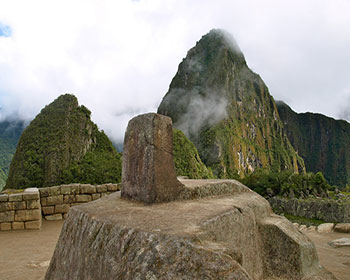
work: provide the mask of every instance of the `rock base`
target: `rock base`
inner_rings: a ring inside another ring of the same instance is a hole
[[[65,222],[45,279],[240,279],[245,280],[274,279],[335,279],[329,272],[320,267],[314,244],[287,220],[272,213],[271,207],[265,199],[234,180],[180,180],[187,187],[183,200],[149,205],[123,199],[116,193],[90,203],[71,208]]]

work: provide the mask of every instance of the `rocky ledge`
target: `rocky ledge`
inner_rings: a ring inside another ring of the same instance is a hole
[[[164,203],[145,205],[144,203],[122,199],[119,192],[89,203],[71,208],[65,222],[45,279],[248,279],[252,280],[267,279],[335,279],[330,273],[320,266],[314,244],[285,218],[273,214],[269,203],[263,198],[235,180],[180,180],[185,189],[180,200]]]

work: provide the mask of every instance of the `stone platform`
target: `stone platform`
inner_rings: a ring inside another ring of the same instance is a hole
[[[270,205],[265,199],[235,180],[180,180],[184,187],[177,201],[147,205],[141,202],[122,199],[119,192],[92,202],[71,208],[65,222],[45,279],[248,279],[252,280],[273,279],[298,279],[307,280],[336,279],[327,271],[320,267],[315,247],[309,239],[284,218],[273,214]]]

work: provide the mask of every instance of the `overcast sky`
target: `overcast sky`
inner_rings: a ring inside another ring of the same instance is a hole
[[[122,140],[127,122],[131,117],[144,112],[155,111],[166,92],[179,64],[191,47],[212,28],[224,28],[234,36],[245,56],[250,68],[262,77],[276,100],[284,100],[297,112],[309,111],[322,113],[337,118],[350,118],[350,1],[331,0],[327,1],[317,0],[241,0],[168,0],[109,0],[0,0],[0,119],[14,115],[30,120],[47,104],[63,93],[74,93],[82,104],[86,105],[92,112],[93,120],[116,141]]]

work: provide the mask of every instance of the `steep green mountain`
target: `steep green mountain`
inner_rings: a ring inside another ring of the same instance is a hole
[[[11,161],[16,149],[17,144],[20,136],[24,128],[25,124],[22,120],[12,120],[8,119],[10,120],[5,120],[0,122],[0,192],[5,185],[7,178]]]
[[[172,117],[174,127],[184,132],[187,137],[195,144],[204,163],[211,168],[216,176],[223,177],[241,177],[257,168],[265,168],[272,171],[277,171],[289,169],[296,172],[305,170],[303,161],[297,154],[284,133],[282,125],[274,100],[270,95],[268,89],[260,77],[248,68],[244,56],[232,37],[224,31],[218,30],[213,30],[199,40],[195,47],[188,51],[186,58],[180,63],[178,70],[170,85],[169,90],[163,99],[158,109],[158,113]]]
[[[206,179],[213,178],[212,171],[205,166],[201,160],[197,150],[195,146],[180,130],[174,129],[173,132],[173,142],[174,162],[177,176],[186,176],[191,179]]]
[[[117,152],[108,138],[103,131],[99,131],[96,125],[91,121],[90,116],[91,112],[84,106],[79,106],[77,98],[71,94],[66,94],[59,97],[53,102],[45,107],[41,111],[23,132],[20,138],[15,154],[11,163],[8,179],[6,183],[6,188],[20,189],[30,187],[43,187],[55,185],[63,183],[71,183],[75,182],[97,184],[97,183],[116,182],[120,181],[121,173],[121,156]]]
[[[343,186],[350,183],[350,124],[346,121],[334,119],[320,114],[308,113],[296,113],[286,104],[282,102],[276,102],[280,117],[284,124],[288,138],[300,156],[304,159],[307,170],[314,172],[322,171],[326,179],[332,184]]]

